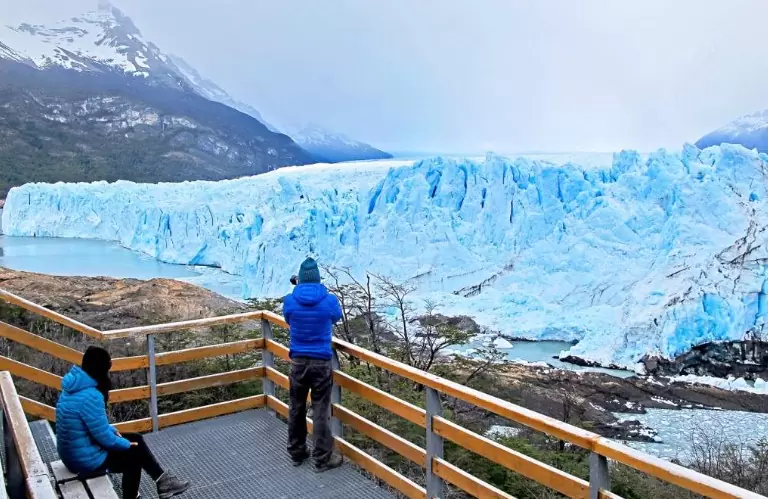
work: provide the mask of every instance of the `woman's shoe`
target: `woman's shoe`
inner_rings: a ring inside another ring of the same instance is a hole
[[[187,481],[183,481],[169,473],[164,473],[156,482],[158,494],[160,499],[167,499],[180,494],[188,490],[190,483]]]

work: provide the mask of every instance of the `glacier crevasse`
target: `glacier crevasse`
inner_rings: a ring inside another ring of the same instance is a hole
[[[645,157],[634,151],[616,152],[611,167],[599,168],[519,158],[512,160],[489,154],[482,160],[462,160],[438,157],[416,162],[396,161],[288,168],[255,177],[227,181],[148,185],[127,182],[80,184],[30,184],[10,190],[2,222],[7,235],[99,238],[116,242],[168,262],[215,266],[244,277],[244,296],[277,296],[289,290],[288,278],[306,255],[314,255],[327,265],[347,267],[358,276],[371,271],[416,284],[419,296],[440,302],[445,313],[467,314],[482,324],[515,337],[580,341],[569,353],[600,363],[631,367],[645,354],[676,355],[701,342],[740,339],[746,332],[762,330],[768,308],[767,240],[768,156],[738,146],[724,145],[701,150],[686,144],[680,152],[657,151]]]

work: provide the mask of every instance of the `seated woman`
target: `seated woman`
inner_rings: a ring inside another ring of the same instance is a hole
[[[121,434],[108,422],[106,408],[111,387],[109,375],[112,363],[109,353],[100,347],[89,347],[83,356],[82,367],[74,366],[62,380],[62,393],[56,405],[56,425],[57,447],[59,455],[69,470],[77,474],[109,472],[123,474],[122,487],[123,499],[134,499],[139,497],[139,488],[142,468],[146,471],[156,483],[158,495],[162,499],[166,499],[184,492],[189,488],[189,482],[179,480],[171,474],[164,472],[139,434]]]

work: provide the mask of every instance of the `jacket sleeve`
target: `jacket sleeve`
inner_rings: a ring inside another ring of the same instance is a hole
[[[291,320],[291,316],[294,310],[294,299],[289,295],[283,299],[283,315],[286,321],[290,327]]]
[[[104,405],[104,400],[100,393],[93,389],[93,394],[89,393],[85,398],[84,403],[81,409],[82,418],[87,428],[89,433],[96,442],[106,450],[126,450],[131,447],[131,443],[127,439],[117,436],[114,428],[109,423]]]
[[[342,312],[338,298],[332,294],[328,294],[328,307],[329,305],[332,321],[335,323],[342,319]]]

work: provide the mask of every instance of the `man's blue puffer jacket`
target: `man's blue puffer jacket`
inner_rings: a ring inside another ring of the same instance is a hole
[[[293,293],[284,298],[283,313],[286,320],[290,327],[290,358],[301,357],[328,360],[332,359],[332,330],[334,323],[341,319],[342,313],[338,299],[334,295],[329,293],[326,287],[319,283],[300,284],[294,288]]]
[[[93,471],[102,466],[106,459],[108,451],[125,450],[129,449],[131,444],[127,439],[118,436],[116,430],[108,422],[104,398],[101,392],[97,390],[97,382],[76,365],[62,380],[62,392],[56,405],[56,432],[58,453],[64,464],[74,473]]]

